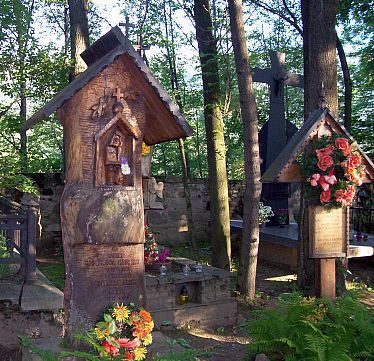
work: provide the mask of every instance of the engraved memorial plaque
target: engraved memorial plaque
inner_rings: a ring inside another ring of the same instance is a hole
[[[144,302],[144,295],[145,293],[143,279],[144,265],[143,256],[143,244],[129,245],[112,244],[108,245],[82,244],[74,246],[72,261],[72,273],[74,274],[72,282],[71,299],[74,305],[71,317],[71,322],[79,324],[82,319],[87,318],[86,324],[91,327],[97,320],[93,318],[99,316],[107,307],[115,302],[125,303],[132,302],[141,306]]]
[[[325,258],[344,257],[346,253],[347,222],[346,209],[336,208],[338,209],[328,209],[321,206],[309,206],[309,231],[310,245],[309,258]]]

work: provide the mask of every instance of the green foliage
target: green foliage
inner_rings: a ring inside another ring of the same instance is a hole
[[[281,295],[276,308],[257,311],[258,319],[247,323],[245,327],[249,334],[255,339],[254,343],[249,345],[249,350],[257,352],[264,352],[274,360],[281,357],[285,360],[312,361],[350,361],[369,360],[374,354],[374,346],[372,342],[374,335],[374,316],[372,311],[367,309],[358,299],[357,295],[351,294],[345,295],[337,299],[335,303],[325,299],[306,298],[297,293]]]
[[[21,174],[3,174],[0,170],[0,186],[1,188],[5,188],[10,190],[12,189],[16,189],[24,193],[29,193],[38,195],[39,193],[38,187],[34,185],[33,181],[29,178]]]
[[[61,263],[38,263],[38,267],[41,271],[44,275],[45,274],[49,281],[55,286],[62,291],[64,291],[65,278],[65,267],[63,262]]]
[[[1,235],[0,236],[0,259],[9,257],[9,253],[7,245],[7,239]],[[10,271],[9,266],[9,265],[0,263],[0,279],[9,274]]]

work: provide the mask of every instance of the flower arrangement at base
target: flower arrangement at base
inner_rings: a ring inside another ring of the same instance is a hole
[[[259,202],[259,224],[261,225],[270,221],[271,217],[275,216],[274,215],[274,214],[271,207],[270,206],[266,206],[261,202]]]
[[[144,257],[145,264],[147,265],[154,264],[158,265],[167,262],[167,257],[170,256],[170,250],[166,248],[161,251],[160,247],[158,245],[155,240],[154,235],[151,231],[148,225],[145,225],[144,231],[145,231]]]
[[[152,337],[151,332],[154,327],[154,323],[149,312],[142,308],[137,307],[132,303],[125,305],[116,303],[105,311],[103,317],[103,321],[98,322],[93,330],[89,331],[89,338],[93,340],[102,358],[113,360],[129,360],[140,361],[145,359],[147,351],[145,347],[152,343]]]
[[[303,173],[307,181],[306,196],[310,203],[315,204],[319,204],[331,207],[337,207],[348,206],[353,202],[356,191],[356,187],[361,185],[364,177],[366,169],[364,165],[356,143],[348,141],[349,139],[336,135],[331,136],[324,136],[314,143],[313,152],[307,159],[303,169]]]
[[[278,220],[279,225],[285,225],[287,220],[288,214],[288,209],[280,208],[276,210],[275,213],[277,217],[277,222]]]

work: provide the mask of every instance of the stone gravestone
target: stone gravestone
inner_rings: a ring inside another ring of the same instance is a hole
[[[280,52],[270,51],[269,53],[271,64],[271,68],[267,69],[253,68],[253,81],[268,84],[270,89],[270,110],[269,119],[264,125],[259,132],[260,156],[262,160],[261,169],[262,175],[279,154],[290,139],[297,131],[297,127],[285,118],[285,110],[284,89],[285,85],[303,88],[303,76],[285,71],[285,54]],[[266,204],[270,205],[275,212],[278,209],[288,209],[288,199],[290,195],[290,185],[286,183],[278,184],[271,183],[263,185],[262,194],[262,198],[266,200]],[[273,218],[269,225],[277,224],[276,218]]]
[[[191,131],[183,116],[118,27],[114,27],[81,55],[89,67],[29,120],[26,128],[57,110],[57,115],[63,126],[66,164],[65,186],[61,202],[61,218],[66,274],[64,301],[66,334],[69,339],[74,333],[86,331],[92,327],[106,308],[114,302],[132,303],[145,306],[144,259],[144,216],[141,162],[143,141],[148,146],[168,140],[182,138],[190,135]]]
[[[344,257],[347,251],[347,237],[349,229],[349,211],[345,208],[327,209],[321,206],[311,204],[306,207],[308,230],[307,234],[309,247],[309,258],[315,259],[316,281],[315,287],[317,296],[335,299],[335,258]],[[263,175],[261,181],[265,183],[275,182],[299,182],[304,181],[301,175],[300,165],[295,161],[299,155],[303,152],[309,143],[325,135],[342,134],[353,142],[352,138],[346,130],[339,123],[328,109],[318,109],[313,112],[300,129],[280,153]],[[374,178],[374,165],[368,156],[359,149],[366,172],[363,182],[373,182]]]

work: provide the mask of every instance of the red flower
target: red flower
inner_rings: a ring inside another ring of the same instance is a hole
[[[109,342],[105,340],[102,345],[105,351],[111,355],[116,356],[119,354],[119,348],[116,347],[110,344]]]
[[[333,145],[331,145],[324,148],[318,149],[317,148],[315,152],[319,160],[323,156],[332,154],[335,148]]]
[[[328,155],[324,155],[319,158],[317,165],[322,171],[326,171],[327,169],[333,165],[333,159]]]
[[[352,154],[347,158],[347,162],[348,168],[357,168],[361,163],[361,156],[358,154]]]
[[[325,190],[327,191],[322,191],[320,195],[320,199],[321,203],[328,203],[330,201],[331,197],[331,191],[329,190]]]
[[[352,150],[349,143],[348,139],[344,138],[337,138],[335,141],[335,146],[339,149],[341,150],[343,155],[346,156],[350,154]]]

